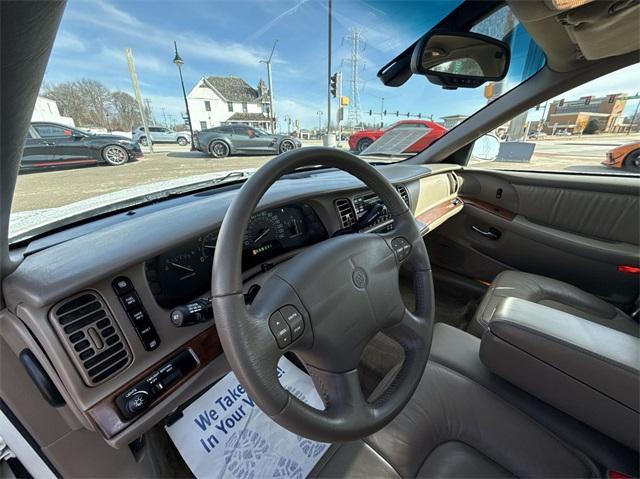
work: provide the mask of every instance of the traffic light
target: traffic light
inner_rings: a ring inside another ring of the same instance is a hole
[[[372,116],[372,111],[370,108],[369,112],[369,116]]]
[[[395,117],[399,117],[399,111],[396,111],[395,115],[397,116]]]
[[[383,113],[385,117],[387,114],[387,110],[384,110]]]
[[[340,95],[339,88],[339,84],[341,79],[341,75],[340,72],[337,72],[331,76],[330,79],[330,91],[331,95],[335,98]]]
[[[418,115],[418,119],[421,119],[421,113],[418,113],[417,117]]]

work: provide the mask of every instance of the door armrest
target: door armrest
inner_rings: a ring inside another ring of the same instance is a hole
[[[552,308],[517,298],[504,298],[498,304],[490,320],[488,329],[483,336],[480,349],[480,359],[491,371],[535,396],[637,450],[640,437],[636,426],[640,418],[640,339],[632,336]]]

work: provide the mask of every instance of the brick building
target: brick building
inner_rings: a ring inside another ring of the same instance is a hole
[[[593,131],[594,129],[601,133],[617,133],[621,128],[624,119],[622,115],[626,102],[626,94],[617,93],[601,97],[586,96],[576,100],[567,101],[563,99],[552,102],[543,125],[543,131],[548,134],[554,134],[563,130],[574,134]]]

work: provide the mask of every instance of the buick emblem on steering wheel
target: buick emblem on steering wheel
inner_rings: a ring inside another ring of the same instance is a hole
[[[356,268],[352,274],[352,279],[355,286],[360,289],[364,289],[367,285],[368,279],[366,272],[361,268]]]

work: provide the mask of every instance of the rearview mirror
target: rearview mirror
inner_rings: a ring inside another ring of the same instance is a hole
[[[467,88],[475,88],[488,81],[499,81],[505,77],[509,67],[510,59],[510,49],[506,43],[484,35],[462,32],[431,31],[419,40],[413,52],[411,60],[411,69],[413,73],[426,76],[429,81],[446,89]]]

